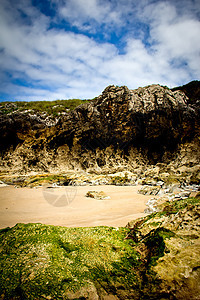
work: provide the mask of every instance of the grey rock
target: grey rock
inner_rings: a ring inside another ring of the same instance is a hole
[[[139,191],[138,189],[138,193],[145,195],[157,195],[161,188],[160,186],[143,186]]]

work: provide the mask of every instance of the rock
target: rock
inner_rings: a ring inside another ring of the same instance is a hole
[[[110,199],[110,197],[106,195],[103,191],[98,192],[96,191],[88,191],[86,195],[86,197],[95,198],[93,199],[102,200],[106,200]]]
[[[172,91],[182,91],[187,95],[188,99],[188,103],[193,104],[195,105],[196,101],[198,101],[200,98],[200,90],[199,81],[195,80],[197,81],[193,81],[185,85],[178,87],[172,88]]]
[[[145,195],[157,195],[161,188],[160,186],[143,186],[139,191],[138,189],[138,193]]]
[[[8,185],[6,184],[2,181],[0,179],[0,187],[4,187]]]
[[[1,133],[0,150],[1,154],[0,171],[17,172],[26,174],[32,171],[39,172],[61,173],[71,170],[82,170],[107,174],[126,170],[134,173],[141,178],[146,178],[148,183],[154,184],[160,180],[168,184],[185,182],[199,184],[199,176],[197,170],[193,169],[191,173],[185,172],[175,174],[177,169],[184,166],[192,168],[200,164],[199,120],[200,116],[199,103],[196,98],[191,101],[182,91],[174,90],[158,85],[152,85],[134,90],[130,90],[124,86],[120,87],[110,86],[105,89],[100,96],[89,102],[81,105],[52,121],[43,114],[34,113],[28,110],[22,113],[18,111],[11,114],[6,114],[0,111],[0,127]],[[194,84],[194,89],[198,91],[199,82]]]
[[[142,180],[142,184],[144,185],[155,186],[157,185],[157,181],[153,179],[145,178]]]
[[[100,299],[105,300],[118,300],[120,299],[116,296],[109,294],[111,295],[102,296],[102,298]]]
[[[83,287],[78,290],[79,291],[73,292],[67,292],[65,295],[66,298],[70,300],[84,299],[91,300],[98,300],[99,298],[96,288],[93,283],[88,284],[87,282],[86,286]]]
[[[200,199],[200,192],[198,192],[195,196],[195,198]]]
[[[159,179],[160,177],[161,181],[166,182],[168,178],[170,175],[168,172],[164,172],[159,174]]]
[[[183,186],[184,190],[187,190],[191,192],[195,192],[199,190],[200,190],[200,186],[198,185],[185,185]]]
[[[182,193],[181,191],[178,195],[182,198],[180,199],[184,199],[190,197],[191,193],[192,192],[184,191]]]
[[[151,264],[151,271],[155,272],[154,284],[155,283],[157,279],[159,283],[159,291],[155,284],[154,295],[149,298],[153,299],[166,299],[166,294],[168,299],[199,299],[200,292],[200,288],[198,283],[200,279],[200,266],[199,262],[200,240],[199,222],[200,212],[200,208],[199,201],[192,198],[187,200],[175,201],[172,203],[167,203],[163,207],[161,211],[145,218],[134,221],[129,223],[127,227],[131,228],[131,233],[127,236],[132,239],[138,244],[137,248],[144,262],[144,266],[147,270]],[[156,256],[157,260],[155,261]]]
[[[163,181],[159,181],[155,184],[162,187],[164,184],[164,182]]]
[[[173,184],[175,185],[171,185],[169,188],[168,192],[171,193],[180,193],[182,191],[180,187],[180,184]]]
[[[150,214],[157,211],[156,205],[157,203],[157,199],[151,198],[153,199],[147,200],[149,201],[145,204],[149,207],[148,208],[144,210],[144,213]]]
[[[110,178],[109,184],[114,185],[119,185],[117,186],[125,185],[123,186],[131,185],[135,184],[136,176],[135,176],[130,172],[116,172],[118,173],[111,174],[110,173],[108,177]]]
[[[144,212],[148,214],[154,213],[155,212],[162,211],[164,206],[168,203],[174,201],[186,199],[191,196],[191,192],[186,191],[182,191],[182,192],[176,194],[170,193],[165,194],[165,195],[160,192],[156,195],[162,195],[161,197],[153,198],[149,199],[146,204],[148,207]]]

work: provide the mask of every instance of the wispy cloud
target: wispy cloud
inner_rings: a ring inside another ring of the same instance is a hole
[[[177,13],[180,9],[178,6],[177,8],[169,2],[162,2],[157,4],[147,6],[144,12],[144,16],[146,20],[149,20],[150,28],[150,35],[152,47],[156,52],[159,56],[163,56],[168,63],[173,67],[181,67],[187,69],[195,76],[199,77],[200,54],[200,24],[199,20],[192,15],[192,10],[190,11],[189,9],[179,14]],[[185,6],[186,5],[188,1],[185,1]],[[182,4],[184,5],[184,0]]]
[[[89,0],[86,5],[84,0],[73,0],[64,1],[54,0],[50,2],[46,1],[49,5],[45,10],[38,6],[33,6],[31,1],[24,0],[19,3],[13,0],[0,0],[0,87],[1,99],[32,100],[78,98],[91,98],[97,96],[108,84],[125,85],[131,88],[153,83],[158,83],[171,86],[185,83],[190,80],[200,78],[200,25],[199,18],[200,12],[199,1],[182,1],[139,1],[125,1]]]
[[[109,1],[89,0],[86,2],[83,0],[71,0],[65,1],[53,0],[57,4],[58,10],[58,18],[61,18],[67,21],[73,26],[77,27],[81,30],[86,31],[91,33],[95,33],[102,29],[102,26],[106,26],[107,29],[121,25],[123,25],[123,20],[119,17],[121,17],[121,12],[125,7],[125,1]]]

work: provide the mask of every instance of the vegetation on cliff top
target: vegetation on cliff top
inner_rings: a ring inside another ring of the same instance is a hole
[[[84,103],[91,101],[91,100],[70,99],[68,100],[64,100],[44,101],[33,101],[25,102],[27,101],[6,102],[1,102],[0,105],[0,111],[5,114],[12,113],[10,112],[16,111],[20,112],[24,111],[31,110],[34,112],[43,112],[49,115],[57,116],[60,113],[64,112],[67,110],[72,110],[76,108],[78,106]]]

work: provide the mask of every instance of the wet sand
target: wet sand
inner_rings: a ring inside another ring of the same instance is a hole
[[[16,188],[12,186],[0,187],[0,228],[10,227],[18,223],[39,223],[72,227],[109,226],[117,227],[126,225],[129,221],[145,216],[144,211],[147,201],[153,196],[146,196],[136,193],[141,186],[122,186],[103,185],[99,186],[75,186],[55,188]],[[111,199],[103,200],[98,200],[86,197],[85,196],[88,191],[104,191]]]

